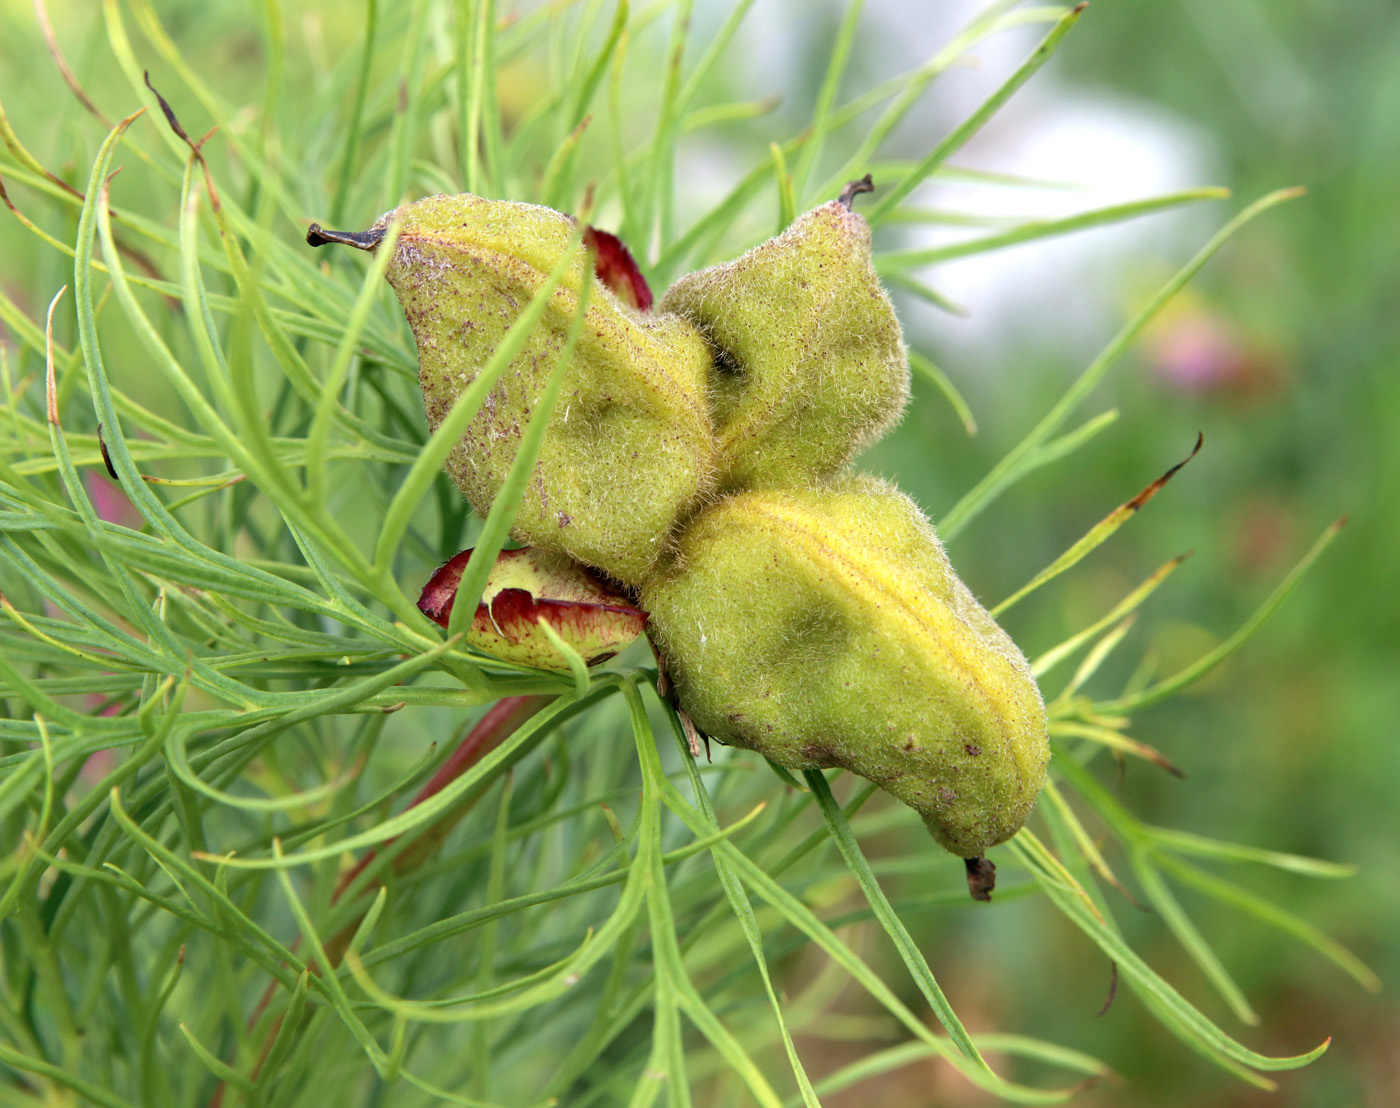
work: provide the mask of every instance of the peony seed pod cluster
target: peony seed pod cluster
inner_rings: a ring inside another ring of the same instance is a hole
[[[1021,828],[1043,786],[1049,755],[1043,700],[1023,655],[959,579],[926,517],[893,485],[849,473],[852,457],[896,422],[908,398],[907,356],[897,318],[872,266],[870,227],[851,204],[868,177],[738,259],[682,277],[651,310],[651,294],[626,249],[607,233],[585,229],[585,245],[549,299],[541,322],[498,381],[448,461],[448,470],[474,508],[484,515],[498,494],[575,316],[589,264],[598,280],[512,534],[542,557],[552,580],[566,579],[569,560],[616,583],[644,610],[629,618],[622,596],[605,596],[613,634],[647,630],[666,667],[677,704],[708,738],[754,750],[789,770],[842,767],[879,785],[919,813],[937,843],[968,861],[974,895],[985,897],[991,883],[983,852]],[[416,340],[426,418],[435,428],[580,233],[572,217],[542,207],[462,195],[430,197],[387,214],[367,233],[327,232],[313,225],[307,239],[375,249],[392,219],[401,227],[386,271]],[[513,631],[497,653],[560,669],[546,642]],[[486,650],[497,596],[483,598]],[[548,597],[534,597],[526,617],[546,615]],[[439,590],[433,617],[446,620]]]

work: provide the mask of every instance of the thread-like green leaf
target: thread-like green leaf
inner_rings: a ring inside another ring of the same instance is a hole
[[[1161,309],[1237,231],[1259,214],[1280,203],[1299,196],[1299,189],[1284,189],[1269,194],[1250,204],[1209,240],[1206,244],[1122,329],[1021,442],[1005,455],[981,481],[969,491],[939,523],[940,534],[947,540],[957,534],[1019,475],[1029,456],[1043,447],[1068,417],[1116,363]],[[1056,33],[1066,31],[1069,23],[1063,23]]]

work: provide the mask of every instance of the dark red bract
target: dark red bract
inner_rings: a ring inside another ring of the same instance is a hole
[[[419,610],[443,627],[447,627],[460,580],[473,552],[468,548],[454,556],[434,573],[423,589],[418,602]]]
[[[610,657],[644,631],[649,616],[607,580],[570,560],[528,548],[500,551],[467,633],[467,643],[497,657],[546,669],[561,668],[566,662],[539,627],[543,622],[591,665]],[[468,549],[454,556],[431,577],[417,602],[420,610],[444,628],[448,626],[463,573],[473,553]]]
[[[630,305],[643,312],[649,311],[653,303],[653,294],[630,252],[617,236],[590,226],[585,231],[583,237],[584,244],[595,253],[595,276],[616,295]]]

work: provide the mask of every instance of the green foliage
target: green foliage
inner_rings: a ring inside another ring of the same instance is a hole
[[[412,340],[374,262],[314,256],[301,241],[309,220],[363,226],[407,197],[463,190],[577,210],[589,194],[660,283],[753,244],[752,211],[773,202],[786,220],[866,170],[930,82],[986,37],[1027,21],[1049,24],[1049,36],[991,100],[918,161],[879,166],[872,225],[910,214],[902,205],[1050,55],[1080,13],[995,4],[923,68],[851,95],[847,67],[861,6],[839,28],[808,124],[788,139],[750,143],[751,167],[710,210],[696,214],[675,173],[682,135],[746,124],[762,107],[719,100],[721,65],[750,4],[739,2],[711,41],[692,41],[690,3],[544,4],[509,18],[489,0],[405,5],[302,46],[276,3],[262,7],[256,71],[221,39],[220,16],[186,6],[178,38],[148,0],[109,1],[89,112],[7,113],[0,169],[28,245],[0,293],[0,590],[0,823],[7,848],[0,907],[0,1102],[116,1105],[497,1104],[801,1103],[932,1056],[997,1097],[1054,1104],[1109,1066],[1070,1048],[1015,1034],[970,1034],[935,979],[957,953],[920,947],[907,922],[920,913],[1004,912],[1043,898],[1109,956],[1148,1011],[1190,1047],[1243,1080],[1306,1063],[1324,1048],[1273,1058],[1238,1043],[1137,954],[1115,919],[1108,845],[1127,856],[1140,890],[1238,1017],[1253,1009],[1169,885],[1188,886],[1305,941],[1368,986],[1369,971],[1309,923],[1236,884],[1217,863],[1252,862],[1318,878],[1350,869],[1217,841],[1138,820],[1103,782],[1102,750],[1143,755],[1125,714],[1199,679],[1259,628],[1335,531],[1330,531],[1241,632],[1174,676],[1104,692],[1096,674],[1170,564],[1032,665],[1039,678],[1082,651],[1074,676],[1046,696],[1056,748],[1049,792],[1028,829],[995,853],[1004,878],[990,910],[969,903],[960,870],[907,831],[915,817],[814,773],[799,792],[742,751],[693,762],[678,718],[648,693],[657,675],[638,653],[587,673],[548,674],[484,657],[460,639],[541,444],[527,432],[486,521],[472,521],[442,466],[486,391],[467,389],[430,436],[420,414]],[[949,539],[1009,489],[1085,444],[1111,417],[1064,428],[1147,322],[1274,194],[1242,210],[1123,330],[1031,432],[961,499],[939,529]],[[413,600],[431,567],[473,542],[484,557],[465,577],[446,636]],[[842,1019],[901,1041],[826,1071],[809,1037],[841,1037]],[[489,381],[529,339],[548,294],[536,293],[477,378]],[[1068,571],[1123,522],[1111,516],[1037,581]],[[1032,223],[984,243],[983,250],[1087,225]],[[876,254],[877,269],[903,285],[920,258]],[[70,159],[92,169],[81,186],[49,168]],[[1111,217],[1210,196],[1202,192],[1150,200]],[[947,382],[924,354],[914,368]]]

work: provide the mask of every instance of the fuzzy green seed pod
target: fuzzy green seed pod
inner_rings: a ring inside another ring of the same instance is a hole
[[[722,458],[722,489],[791,486],[830,476],[843,468],[860,448],[879,437],[897,420],[910,394],[907,355],[897,318],[872,266],[870,225],[850,207],[852,195],[869,187],[868,179],[849,186],[841,198],[801,215],[785,232],[729,263],[701,270],[679,280],[664,296],[658,309],[683,315],[702,329],[716,351],[709,398]]]
[[[1024,656],[954,573],[928,521],[905,495],[873,479],[851,478],[825,489],[749,491],[723,498],[692,519],[680,534],[673,558],[642,588],[641,603],[651,613],[650,634],[664,653],[680,704],[702,732],[720,741],[755,750],[790,770],[839,766],[871,780],[919,812],[937,843],[968,860],[1019,830],[1043,785],[1049,756],[1044,704]]]
[[[711,352],[695,328],[677,316],[647,315],[615,294],[605,279],[591,291],[585,322],[512,532],[522,543],[565,553],[626,583],[638,582],[658,555],[676,518],[711,490],[715,448],[705,399]],[[372,248],[395,215],[403,222],[387,272],[416,340],[425,413],[434,430],[561,259],[576,231],[573,218],[544,207],[463,195],[429,197],[387,214],[368,232],[354,236],[313,227],[309,242],[337,241]],[[574,318],[589,256],[582,250],[551,299],[540,324],[497,383],[447,462],[447,469],[476,511],[485,515],[504,482],[533,406],[545,387]]]

